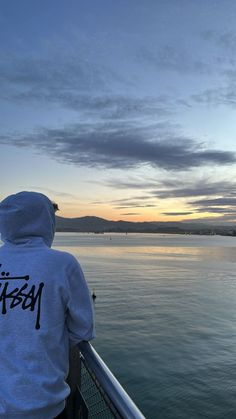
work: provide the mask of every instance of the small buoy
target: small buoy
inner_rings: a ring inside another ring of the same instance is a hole
[[[92,294],[92,298],[94,301],[97,297],[95,293],[95,291],[94,290]]]

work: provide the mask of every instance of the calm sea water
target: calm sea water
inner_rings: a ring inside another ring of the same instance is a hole
[[[74,254],[81,263],[90,288],[95,289],[97,296],[95,308],[97,339],[92,342],[98,352],[143,412],[147,418],[154,419],[236,418],[236,239],[230,237],[200,236],[121,234],[105,235],[67,233],[57,233],[54,243],[54,247]]]

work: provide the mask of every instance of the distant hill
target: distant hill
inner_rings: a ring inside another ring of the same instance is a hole
[[[147,233],[166,233],[189,234],[215,234],[236,236],[236,227],[232,226],[216,226],[198,223],[167,222],[130,222],[119,220],[121,221],[112,221],[93,216],[88,216],[76,218],[67,218],[56,216],[56,232],[85,232],[102,233],[120,232],[127,233],[125,232]]]

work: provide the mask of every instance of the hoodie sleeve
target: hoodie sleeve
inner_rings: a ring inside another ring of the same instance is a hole
[[[94,323],[93,306],[91,296],[83,273],[81,268],[79,264],[76,259],[76,265],[71,273],[68,278],[69,292],[69,297],[67,307],[67,317],[66,321],[68,332],[69,332],[70,346],[73,346],[83,340],[88,341],[95,337]]]

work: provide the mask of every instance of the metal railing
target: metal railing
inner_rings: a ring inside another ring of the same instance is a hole
[[[78,346],[73,349],[70,355],[70,371],[68,381],[71,388],[71,394],[68,400],[67,407],[68,419],[88,419],[92,418],[99,419],[110,419],[114,418],[125,419],[145,419],[143,415],[104,362],[89,342],[81,342]]]

